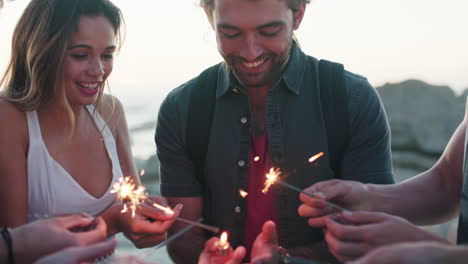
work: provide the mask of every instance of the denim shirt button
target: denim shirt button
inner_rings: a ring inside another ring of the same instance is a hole
[[[240,167],[244,167],[245,165],[245,161],[243,160],[239,160],[238,163],[239,168]]]
[[[236,206],[234,210],[236,213],[240,213],[241,211],[241,210],[240,206]]]
[[[242,124],[246,124],[248,120],[246,117],[242,117],[240,120],[240,121]]]

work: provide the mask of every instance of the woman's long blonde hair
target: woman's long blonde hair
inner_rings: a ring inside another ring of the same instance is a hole
[[[51,102],[59,93],[59,89],[63,89],[62,81],[64,60],[68,43],[72,35],[77,29],[80,16],[104,16],[110,21],[116,34],[118,43],[121,44],[121,33],[120,28],[123,21],[121,10],[108,0],[32,0],[22,15],[13,33],[11,58],[6,71],[0,82],[0,87],[5,88],[0,97],[15,104],[17,108],[23,111],[37,110],[40,106]],[[97,105],[101,102],[102,94],[102,88],[98,98]],[[66,106],[71,110],[67,100],[65,100]],[[72,121],[74,115],[70,112]]]

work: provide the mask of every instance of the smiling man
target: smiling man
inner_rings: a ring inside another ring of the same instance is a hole
[[[277,225],[280,244],[294,256],[330,260],[331,256],[324,243],[321,230],[309,227],[306,219],[298,216],[297,209],[300,203],[298,194],[280,186],[274,186],[265,195],[262,191],[266,173],[273,167],[281,168],[283,180],[304,189],[317,182],[335,178],[382,184],[393,183],[391,164],[389,127],[381,102],[376,92],[365,78],[344,70],[342,65],[316,59],[303,53],[293,35],[300,25],[309,0],[200,0],[215,33],[219,51],[225,61],[206,70],[197,77],[175,89],[167,96],[160,109],[155,137],[161,169],[161,191],[171,204],[184,203],[183,217],[195,220],[203,217],[205,222],[228,230],[231,246],[245,245],[248,253],[265,220],[273,220]],[[194,230],[169,246],[169,253],[177,263],[191,263],[195,262],[207,238],[212,235],[199,230]],[[319,151],[327,154],[313,164],[305,165],[308,158]],[[174,233],[185,226],[176,222],[170,232]]]

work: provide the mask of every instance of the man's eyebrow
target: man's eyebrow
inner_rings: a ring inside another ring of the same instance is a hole
[[[216,25],[218,26],[216,27],[226,29],[230,29],[241,30],[237,27],[229,24],[224,23],[220,23]]]
[[[281,26],[285,24],[283,21],[273,21],[259,26],[256,28],[260,29],[270,27]]]
[[[92,48],[92,46],[84,44],[78,44],[76,45],[75,45],[68,47],[68,50],[79,48],[93,49]],[[106,46],[105,50],[112,50],[116,49],[116,46],[115,45],[111,45],[107,47]]]

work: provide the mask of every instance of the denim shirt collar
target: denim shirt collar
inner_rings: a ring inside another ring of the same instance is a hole
[[[304,73],[306,68],[307,60],[306,56],[297,45],[296,41],[293,41],[290,57],[288,64],[285,71],[283,73],[280,80],[283,80],[285,87],[294,93],[298,96],[303,85],[304,77]],[[218,73],[217,87],[216,96],[218,98],[224,95],[229,91],[232,91],[236,93],[242,90],[240,86],[229,68],[225,62],[223,62],[220,67]]]

